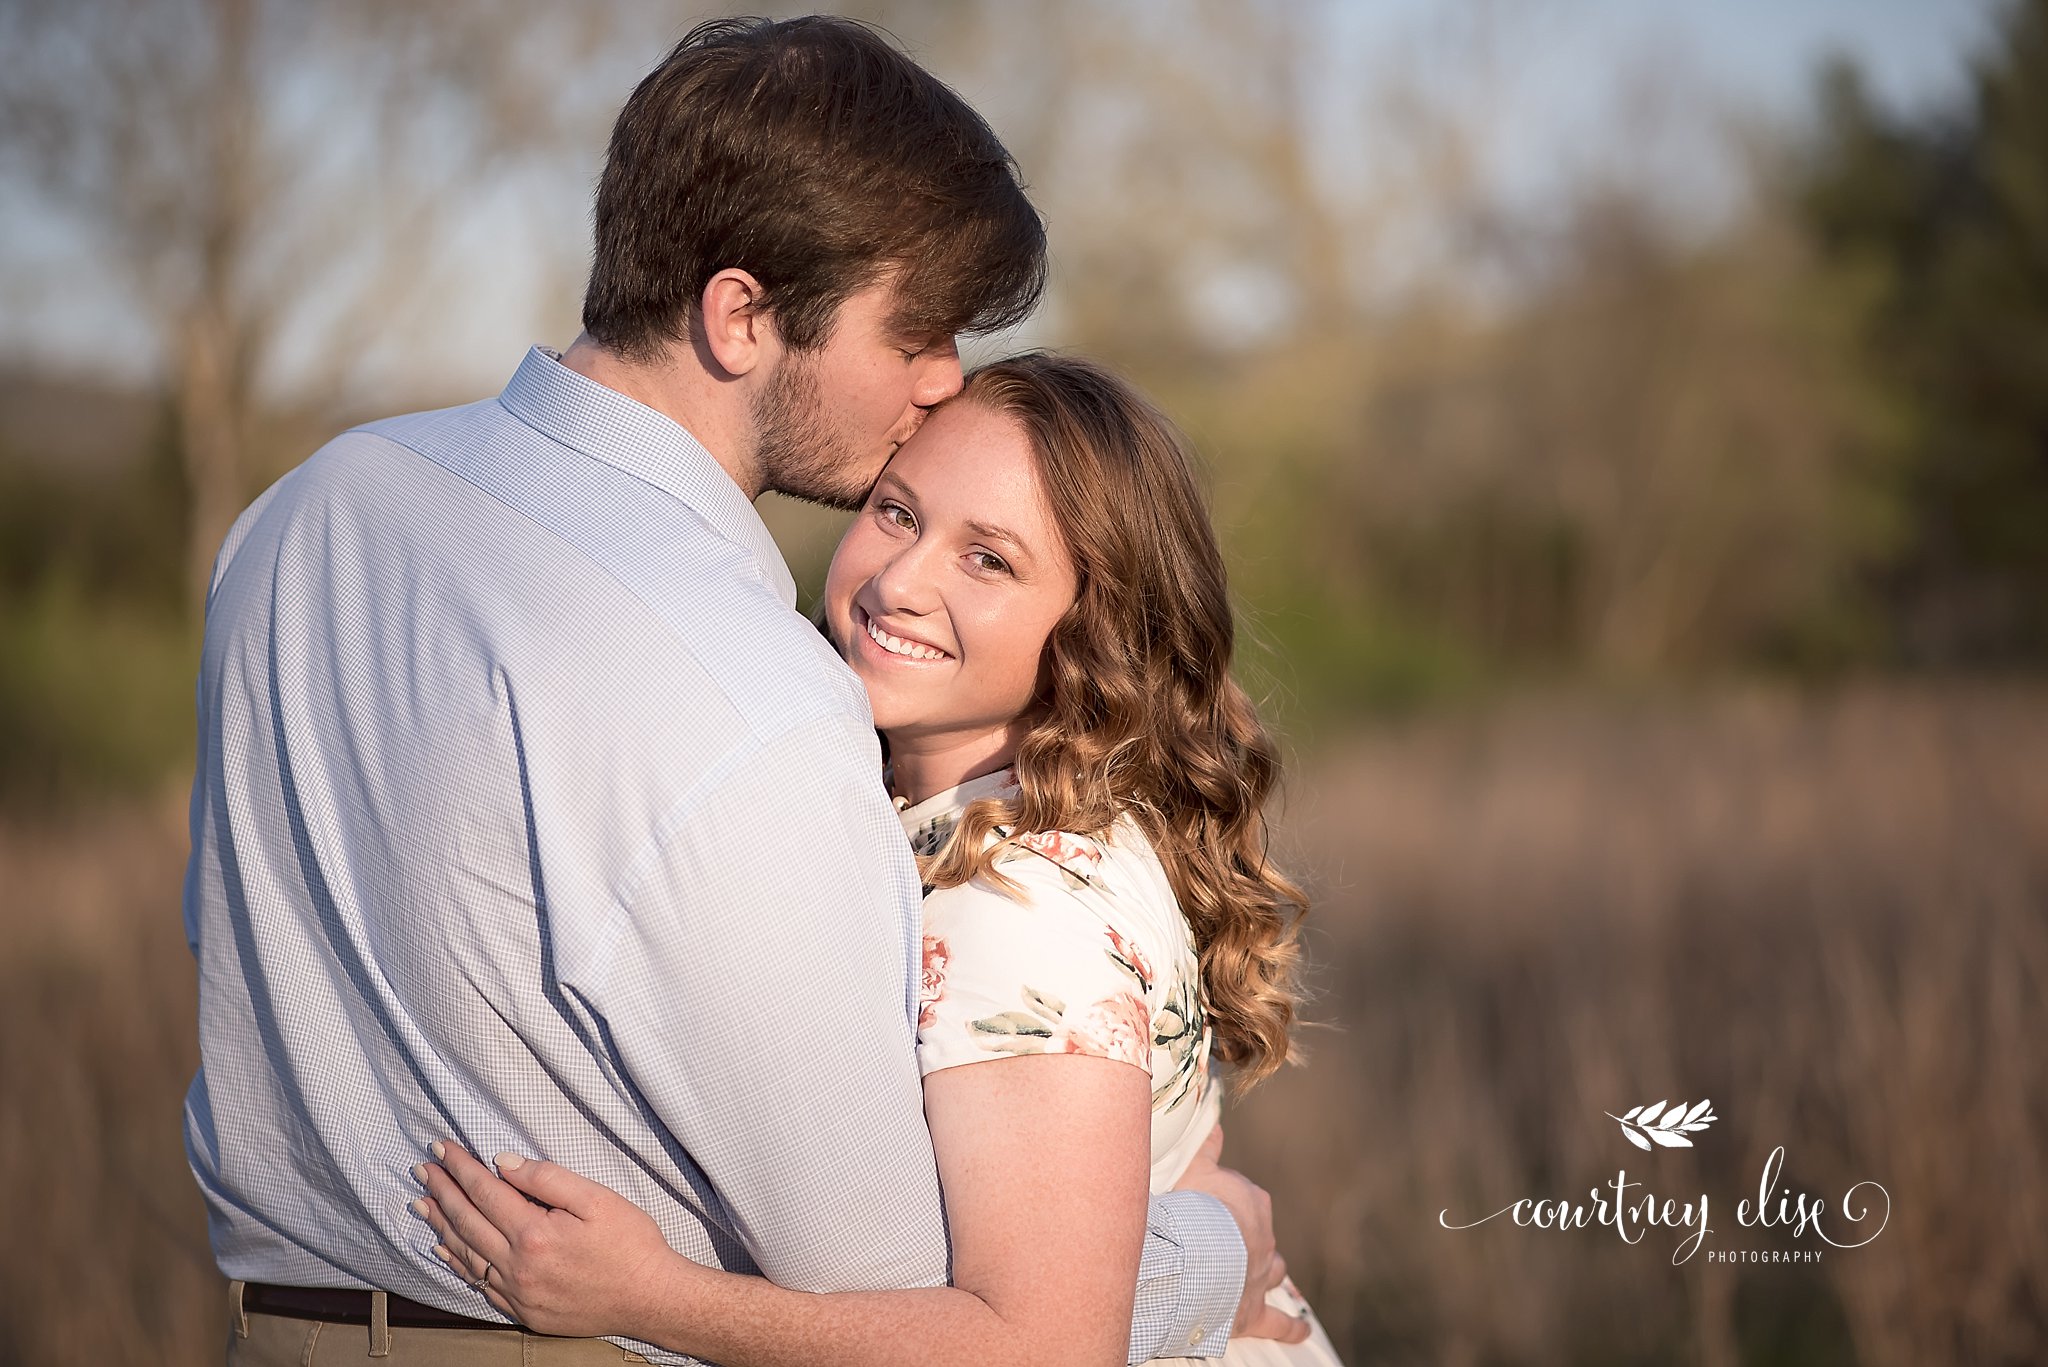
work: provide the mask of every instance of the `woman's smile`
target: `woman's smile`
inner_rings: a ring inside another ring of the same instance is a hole
[[[874,646],[897,662],[930,664],[952,660],[951,654],[930,643],[911,636],[892,633],[872,618],[864,607],[856,603],[854,607],[855,623]]]

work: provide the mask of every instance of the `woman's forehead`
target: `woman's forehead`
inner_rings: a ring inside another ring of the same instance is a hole
[[[1015,520],[1029,516],[1037,523],[1048,523],[1036,456],[1024,428],[1017,419],[975,403],[955,402],[938,408],[892,458],[881,477],[884,484],[894,483],[937,510],[965,520],[990,520],[1017,528]]]

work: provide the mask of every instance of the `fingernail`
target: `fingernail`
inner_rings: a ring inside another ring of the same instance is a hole
[[[420,1165],[415,1165],[410,1171],[414,1180],[424,1185],[426,1180],[426,1166],[422,1164]]]
[[[504,1152],[495,1155],[494,1162],[501,1171],[515,1170],[523,1166],[525,1160],[523,1156],[516,1153]]]
[[[445,1245],[436,1245],[432,1251],[435,1256],[444,1262],[452,1265],[453,1259],[451,1252]]]
[[[414,1214],[424,1219],[427,1214],[428,1206],[425,1198],[417,1198],[410,1203],[410,1208]]]
[[[429,1145],[429,1150],[437,1161],[445,1158],[446,1149],[445,1144],[439,1141],[435,1141]]]

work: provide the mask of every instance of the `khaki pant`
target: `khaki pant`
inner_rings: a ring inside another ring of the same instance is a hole
[[[226,1357],[228,1367],[319,1367],[374,1359],[391,1367],[595,1367],[647,1361],[643,1357],[604,1340],[559,1338],[512,1330],[443,1329],[332,1323],[242,1311],[239,1282],[230,1284],[230,1328]]]

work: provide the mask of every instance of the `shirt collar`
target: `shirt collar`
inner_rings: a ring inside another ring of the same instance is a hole
[[[795,608],[796,588],[783,556],[752,503],[699,441],[671,418],[567,367],[554,350],[532,347],[500,396],[500,403],[517,418],[557,442],[654,486],[697,512],[719,535],[750,552],[787,607]]]
[[[1020,790],[1014,767],[1007,766],[992,773],[972,779],[914,805],[901,798],[894,799],[899,818],[916,854],[932,854],[944,845],[960,815],[971,802],[988,797],[1012,797]]]

